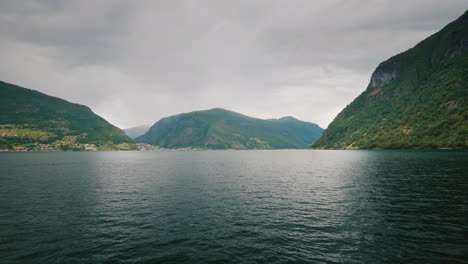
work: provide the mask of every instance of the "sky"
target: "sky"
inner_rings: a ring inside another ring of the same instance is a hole
[[[18,85],[91,107],[93,111],[120,128],[153,123],[164,117],[181,113],[220,107],[258,118],[277,118],[288,116],[315,123],[325,128],[339,112],[366,88],[373,70],[383,61],[410,48],[460,16],[468,9],[467,0],[271,0],[147,0],[79,0],[26,0],[1,0],[0,5],[0,80]]]

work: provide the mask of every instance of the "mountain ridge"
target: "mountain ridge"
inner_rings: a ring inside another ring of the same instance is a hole
[[[221,108],[213,108],[208,110],[194,111],[163,118],[154,124],[146,134],[135,139],[138,141],[166,148],[202,148],[225,149],[264,149],[287,148],[305,148],[318,138],[322,130],[319,126],[315,124],[297,120],[290,124],[285,121],[266,119],[259,119]],[[306,135],[297,131],[306,131],[311,134]]]
[[[37,149],[39,145],[53,146],[53,149],[60,150],[83,148],[83,144],[111,145],[125,143],[135,143],[132,139],[126,136],[123,131],[109,123],[104,119],[93,112],[88,106],[72,103],[64,99],[48,95],[35,90],[0,81],[0,149]]]
[[[398,54],[379,64],[373,73],[366,89],[346,107],[341,111],[324,132],[322,136],[312,147],[319,148],[344,149],[393,148],[468,148],[468,112],[467,108],[468,94],[468,10],[463,15],[440,30],[404,52]]]

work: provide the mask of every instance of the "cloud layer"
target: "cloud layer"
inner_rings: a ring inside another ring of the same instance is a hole
[[[126,1],[112,0],[90,1],[24,1],[9,0],[0,2],[0,53],[3,59],[0,65],[0,79],[89,106],[97,113],[121,128],[153,123],[163,117],[189,111],[221,107],[260,118],[272,118],[290,115],[326,127],[341,109],[365,89],[374,68],[382,61],[413,46],[461,15],[468,7],[466,0],[425,0],[405,1],[341,0],[321,1],[296,0],[232,1],[225,0],[175,1]]]

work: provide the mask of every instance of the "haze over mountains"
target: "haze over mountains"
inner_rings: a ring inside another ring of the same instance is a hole
[[[165,148],[223,149],[267,149],[308,148],[313,144],[313,148],[348,149],[402,148],[468,148],[468,11],[435,34],[422,41],[414,47],[381,63],[373,73],[367,89],[342,111],[324,132],[318,125],[288,117],[277,119],[258,119],[220,108],[180,114],[164,118],[150,127],[144,126],[127,129],[126,133],[135,139],[130,138],[123,131],[92,112],[89,107],[73,103],[35,91],[0,81],[0,150],[88,150],[135,149],[137,141]]]
[[[160,120],[149,129],[149,125],[126,129],[127,135],[120,129],[112,125],[85,106],[68,102],[62,99],[46,95],[39,92],[0,81],[0,150],[40,150],[44,151],[65,150],[131,150],[140,149],[136,146],[137,142],[128,136],[136,137],[138,141],[166,148],[238,149],[267,149],[290,148],[307,148],[319,138],[324,130],[315,124],[298,120],[292,117],[264,120],[254,118],[219,108],[177,115]]]
[[[134,139],[146,133],[151,127],[151,125],[142,125],[134,127],[123,129],[123,130],[127,136],[128,136]]]
[[[187,113],[164,118],[154,124],[146,134],[136,138],[138,141],[167,148],[201,148],[224,149],[264,149],[307,148],[321,136],[323,130],[318,125],[298,120],[292,117],[286,117],[279,119],[272,119],[266,120],[249,117],[238,113],[219,108],[215,108],[210,110]]]
[[[424,40],[412,48],[381,63],[373,73],[367,89],[340,113],[328,127],[319,141],[313,147],[324,148],[445,148],[468,148],[468,10],[459,18],[445,27],[440,31]]]

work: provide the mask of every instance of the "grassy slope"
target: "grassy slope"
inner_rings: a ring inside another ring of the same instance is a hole
[[[253,118],[222,109],[214,109],[210,110],[194,112],[177,115],[161,119],[144,135],[136,139],[140,141],[168,148],[197,147],[205,148],[222,149],[234,148],[235,149],[247,149],[258,148],[262,149],[277,148],[305,148],[320,137],[322,129],[313,124],[296,120],[285,119],[281,120],[265,120]]]
[[[315,142],[314,147],[325,148],[462,148],[468,148],[468,11],[463,16],[409,50],[393,57],[379,65],[374,74],[379,73],[396,73],[397,77],[382,87],[369,87],[339,114],[326,130],[319,141]]]
[[[0,131],[3,136],[0,137],[0,144],[7,145],[23,144],[33,142],[48,143],[62,139],[66,136],[75,138],[80,143],[110,144],[129,142],[133,142],[133,140],[126,136],[122,130],[110,124],[105,120],[92,112],[88,107],[78,104],[74,104],[58,98],[46,95],[42,93],[3,82],[0,82]]]

